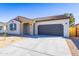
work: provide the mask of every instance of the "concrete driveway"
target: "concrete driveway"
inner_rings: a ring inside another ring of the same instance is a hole
[[[10,45],[12,46],[8,46],[6,47],[0,48],[0,56],[48,56],[46,54],[40,53],[29,49],[25,49],[21,47],[16,47],[18,46]]]
[[[23,37],[23,39],[22,37],[23,41],[15,44],[13,45],[20,47],[20,48],[29,49],[40,52],[41,53],[48,55],[59,56],[64,56],[62,55],[67,56],[71,55],[69,48],[66,42],[66,39],[61,37],[48,37],[34,38],[27,38]]]
[[[41,37],[37,38],[32,38],[22,37],[22,39],[21,37],[22,41],[16,43],[2,48],[0,48],[0,55],[8,55],[9,56],[10,55],[15,56],[13,55],[17,56],[15,55],[20,56],[47,56],[45,55],[50,56],[71,56],[71,53],[69,48],[66,42],[66,39],[61,37],[43,37],[39,38]]]

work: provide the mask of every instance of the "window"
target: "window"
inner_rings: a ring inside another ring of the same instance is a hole
[[[2,28],[4,27],[0,26],[0,30],[2,30]]]
[[[14,31],[15,29],[16,31],[16,24],[14,23],[12,24],[10,24],[10,30]]]

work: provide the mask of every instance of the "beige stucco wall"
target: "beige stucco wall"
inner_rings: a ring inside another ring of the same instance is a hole
[[[39,25],[52,24],[62,24],[64,26],[64,30],[63,31],[64,37],[69,37],[69,19],[64,19],[62,20],[57,20],[45,21],[37,22],[35,26],[35,35],[38,35],[38,27]]]

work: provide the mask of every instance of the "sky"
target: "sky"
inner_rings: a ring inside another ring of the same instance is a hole
[[[35,18],[36,18],[48,16],[60,15],[66,13],[72,13],[74,15],[75,19],[75,24],[79,23],[79,4],[77,3],[0,3],[0,22],[6,22],[18,16],[23,16],[28,18],[32,18],[30,19]]]

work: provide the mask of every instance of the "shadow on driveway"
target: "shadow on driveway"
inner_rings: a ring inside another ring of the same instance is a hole
[[[5,34],[1,33],[0,36],[1,37],[14,37],[12,36],[22,37],[35,38],[40,38],[53,37],[61,37],[63,36],[58,36],[46,35],[22,35],[10,34]]]

